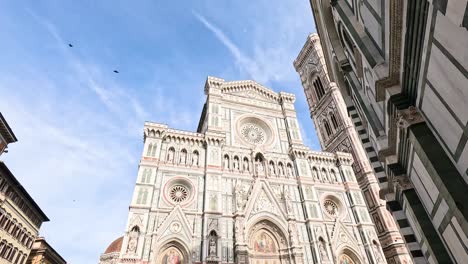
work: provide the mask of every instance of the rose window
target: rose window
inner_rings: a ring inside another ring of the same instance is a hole
[[[181,185],[175,185],[170,188],[169,195],[172,201],[178,203],[185,201],[188,197],[189,196],[189,192],[185,186]]]
[[[241,131],[243,138],[250,143],[258,145],[264,143],[266,138],[265,135],[265,131],[260,127],[254,124],[249,123],[242,126]]]
[[[337,216],[338,214],[338,206],[334,201],[330,200],[325,200],[323,206],[325,210],[329,215],[333,216]]]

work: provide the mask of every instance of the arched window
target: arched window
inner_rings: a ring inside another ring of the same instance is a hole
[[[145,183],[146,182],[147,174],[148,169],[144,169],[142,175],[141,182]]]
[[[332,132],[329,124],[328,121],[324,120],[323,123],[324,126],[328,137],[332,134]]]
[[[153,144],[150,143],[148,146],[146,156],[151,156],[153,148]]]
[[[318,77],[314,80],[313,84],[317,97],[318,101],[319,100],[324,96],[325,92],[325,90],[321,81],[320,77]]]
[[[147,199],[148,195],[148,190],[144,189],[140,189],[138,193],[137,200],[136,204],[146,204]]]
[[[151,181],[152,171],[151,169],[147,169],[146,180],[145,182],[148,183],[152,182]]]
[[[330,118],[332,122],[334,129],[337,129],[338,127],[338,123],[336,118],[334,114],[332,112],[330,115]]]
[[[142,204],[146,204],[148,196],[148,190],[144,189],[146,190],[143,191]]]
[[[154,142],[153,147],[151,152],[151,156],[153,157],[157,156],[156,155],[157,144],[155,143]]]

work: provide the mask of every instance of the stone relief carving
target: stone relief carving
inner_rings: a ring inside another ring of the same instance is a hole
[[[236,184],[235,192],[236,208],[238,211],[244,210],[247,200],[248,190],[248,186],[243,185],[240,181]]]
[[[283,190],[283,198],[285,202],[286,208],[288,214],[292,214],[293,211],[292,206],[292,202],[290,193],[288,188],[285,186]]]
[[[265,192],[263,191],[258,197],[256,202],[253,208],[252,213],[257,213],[262,211],[266,211],[274,214],[278,214],[277,209],[270,200],[267,196]]]
[[[214,238],[211,238],[209,242],[209,256],[216,256],[216,242]]]

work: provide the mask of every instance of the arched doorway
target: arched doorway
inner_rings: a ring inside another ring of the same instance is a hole
[[[268,221],[261,221],[254,226],[251,230],[249,240],[249,264],[279,264],[284,263],[280,260],[288,258],[287,248],[285,244],[285,238],[279,230],[275,225]]]
[[[179,243],[175,242],[169,242],[171,243],[167,243],[160,249],[158,254],[156,258],[156,264],[188,264],[189,262],[189,257],[184,249]]]
[[[359,264],[361,263],[357,256],[350,250],[346,248],[342,252],[338,257],[338,264]]]

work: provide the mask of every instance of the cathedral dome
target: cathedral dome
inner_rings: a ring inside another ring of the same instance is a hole
[[[108,247],[104,253],[105,254],[113,253],[117,252],[121,252],[120,251],[122,247],[123,239],[123,235],[112,242]]]

